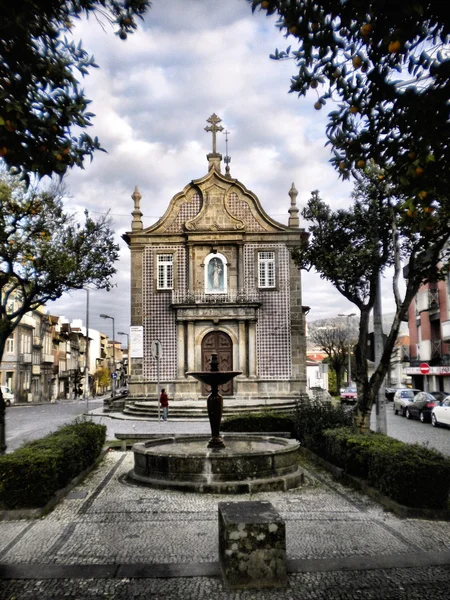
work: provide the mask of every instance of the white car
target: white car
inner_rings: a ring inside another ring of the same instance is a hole
[[[450,396],[447,396],[441,403],[433,408],[431,414],[431,419],[432,425],[436,427],[440,425],[445,425],[450,426]]]
[[[8,406],[15,402],[14,394],[11,391],[9,387],[1,385],[1,390],[5,404]]]

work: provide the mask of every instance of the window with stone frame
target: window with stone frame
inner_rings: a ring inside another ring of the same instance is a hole
[[[6,343],[6,353],[11,354],[15,353],[14,352],[14,338],[12,335],[8,337]]]
[[[271,251],[259,251],[258,254],[258,287],[267,289],[268,288],[276,288],[275,258],[275,252]]]
[[[162,290],[169,290],[173,289],[173,254],[157,254],[157,289]]]

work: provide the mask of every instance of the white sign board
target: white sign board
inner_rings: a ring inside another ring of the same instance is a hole
[[[143,334],[143,326],[130,326],[130,358],[143,358],[144,353]]]

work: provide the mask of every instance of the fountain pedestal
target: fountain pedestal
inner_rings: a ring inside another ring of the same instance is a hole
[[[211,387],[211,392],[207,400],[207,406],[208,414],[211,430],[211,438],[206,446],[209,448],[224,448],[225,444],[220,435],[220,427],[223,409],[223,398],[218,390],[219,386],[226,383],[243,372],[237,371],[219,371],[218,366],[217,353],[212,353],[210,367],[210,371],[188,372],[185,374],[191,376]]]

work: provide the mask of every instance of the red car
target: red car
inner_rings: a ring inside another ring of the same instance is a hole
[[[344,389],[343,393],[341,393],[341,402],[344,403],[356,403],[357,401],[357,391],[356,387],[348,387]]]

